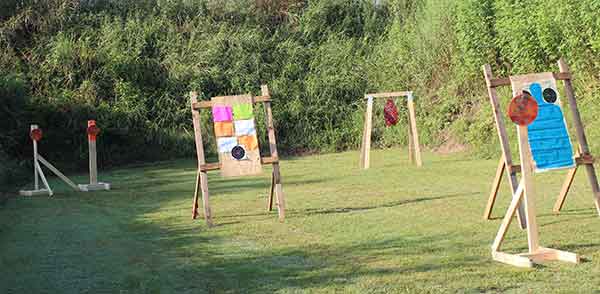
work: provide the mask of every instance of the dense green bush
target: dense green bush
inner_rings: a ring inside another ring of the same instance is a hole
[[[100,163],[103,167],[138,161],[144,162],[195,156],[188,99],[188,91],[198,91],[202,100],[217,95],[251,92],[258,94],[260,84],[268,84],[275,100],[274,111],[281,152],[316,151],[334,151],[356,148],[360,141],[365,103],[362,97],[366,92],[411,89],[416,94],[418,122],[422,143],[434,147],[446,144],[463,145],[482,156],[497,156],[498,150],[481,70],[483,64],[490,63],[498,75],[555,70],[558,57],[566,56],[575,73],[576,88],[593,150],[599,147],[600,129],[594,117],[600,112],[596,91],[600,86],[600,2],[593,0],[466,0],[462,1],[440,0],[280,0],[154,0],[132,1],[108,0],[4,0],[0,5],[0,185],[15,183],[28,168],[31,148],[27,133],[29,123],[39,123],[46,133],[41,149],[45,156],[64,169],[85,169],[87,155],[84,131],[87,119],[98,119],[102,129]],[[400,128],[384,128],[380,106],[376,107],[374,143],[380,146],[406,145],[406,109],[402,100]],[[209,153],[215,150],[208,126],[205,138]],[[209,126],[210,115],[205,112],[202,121]],[[509,92],[501,92],[505,101]]]

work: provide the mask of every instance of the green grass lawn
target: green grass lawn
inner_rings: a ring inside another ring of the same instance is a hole
[[[370,169],[364,172],[358,168],[358,151],[287,159],[282,162],[283,184],[288,208],[286,222],[278,223],[276,212],[266,213],[266,197],[270,182],[270,168],[260,177],[221,180],[219,173],[210,173],[209,182],[215,227],[208,229],[202,220],[192,221],[190,216],[195,176],[195,160],[181,161],[151,166],[116,170],[102,174],[100,179],[113,183],[113,191],[84,194],[71,192],[54,178],[51,182],[57,193],[54,197],[12,198],[0,211],[0,293],[328,293],[332,292],[351,293],[600,293],[600,221],[593,207],[591,191],[583,170],[579,173],[561,216],[550,211],[566,172],[555,172],[536,176],[538,220],[542,245],[577,252],[585,258],[582,264],[549,263],[534,269],[521,269],[491,261],[490,247],[510,198],[504,181],[493,221],[483,221],[482,216],[497,160],[475,160],[463,154],[444,155],[424,154],[424,167],[420,169],[408,164],[406,149],[373,150]],[[504,250],[516,253],[525,252],[527,244],[525,233],[515,228],[514,222]],[[87,181],[84,175],[73,179],[80,183]]]

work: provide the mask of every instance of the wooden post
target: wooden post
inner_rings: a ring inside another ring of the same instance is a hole
[[[53,196],[53,192],[49,185],[45,176],[38,161],[34,164],[36,165],[36,169],[45,187],[45,191],[44,189],[36,191],[43,193],[48,193],[49,196]],[[36,195],[38,193],[36,193],[33,191],[32,195]]]
[[[500,142],[507,173],[512,193],[514,194],[517,190],[518,182],[516,172],[512,170],[512,157],[504,120],[502,116],[496,90],[492,85],[491,81],[493,78],[492,70],[490,64],[483,65],[484,74],[488,91],[488,94],[492,108],[495,121],[496,127]],[[523,207],[519,206],[517,215],[521,229],[526,229],[527,225],[524,215],[525,211]]]
[[[420,146],[417,128],[416,121],[416,116],[415,111],[413,93],[409,91],[407,97],[407,102],[409,113],[410,124],[411,132],[413,136],[412,138],[412,142],[414,145],[414,150],[415,160],[418,167],[422,166],[421,154],[420,150]]]
[[[367,101],[367,106],[365,114],[365,120],[363,133],[363,137],[361,151],[361,163],[360,165],[362,169],[368,169],[370,164],[370,150],[371,140],[372,122],[373,100],[373,96],[368,96]]]
[[[565,88],[565,91],[575,126],[579,145],[583,156],[589,155],[590,153],[588,144],[580,114],[577,105],[571,81],[570,79],[563,80]],[[600,216],[600,189],[595,169],[592,163],[588,164],[585,164],[587,174],[594,196],[594,201],[598,213]],[[561,73],[571,74],[569,68],[565,60],[562,58],[557,62]]]
[[[87,129],[89,152],[89,170],[90,184],[80,184],[79,189],[86,192],[90,191],[103,190],[110,190],[110,184],[98,182],[97,155],[96,139],[100,131],[97,127],[95,120],[88,120],[87,125]]]
[[[282,188],[281,178],[278,154],[277,150],[275,132],[272,114],[271,104],[270,99],[264,102],[267,125],[269,144],[270,151],[271,157],[276,159],[272,164],[273,170],[272,177],[272,181],[274,184],[274,190],[277,201],[278,212],[279,220],[282,221],[285,219],[285,200]],[[267,85],[261,85],[261,95],[269,97],[270,95],[269,90]]]
[[[415,163],[414,145],[413,140],[412,128],[410,122],[410,115],[408,115],[409,117],[408,119],[409,123],[407,127],[408,131],[408,142],[409,160],[412,162],[410,163]]]
[[[38,150],[37,141],[35,140],[31,140],[33,141],[34,163],[34,190],[39,190],[38,167],[37,169],[38,163]],[[39,128],[38,125],[31,125],[30,127],[30,131],[32,131]]]
[[[194,219],[197,217],[197,211],[199,194],[202,193],[202,200],[203,204],[205,221],[210,228],[213,224],[212,221],[212,217],[209,200],[208,179],[207,172],[200,168],[205,164],[205,158],[202,137],[200,115],[199,110],[194,109],[194,105],[197,101],[197,92],[191,92],[190,97],[195,139],[198,165],[194,197],[193,210],[192,215]]]
[[[98,183],[97,170],[97,157],[96,142],[95,140],[91,141],[90,139],[89,144],[89,164],[90,180],[90,184],[96,184]]]
[[[519,150],[521,166],[521,172],[523,187],[524,199],[523,203],[525,207],[527,224],[527,229],[529,253],[534,253],[538,251],[539,247],[539,240],[535,206],[535,188],[533,176],[534,170],[532,163],[533,161],[528,140],[528,131],[527,126],[518,126],[519,146]]]

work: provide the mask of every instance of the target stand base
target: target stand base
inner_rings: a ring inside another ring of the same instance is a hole
[[[96,184],[79,184],[78,186],[81,191],[86,192],[93,191],[106,190],[110,190],[110,183],[98,183]]]
[[[53,195],[52,191],[51,191],[47,189],[39,189],[37,190],[20,190],[19,193],[22,196],[33,196],[46,195],[51,196]]]
[[[568,262],[576,264],[580,264],[580,258],[578,254],[560,250],[549,248],[540,247],[537,251],[533,253],[511,254],[497,251],[491,253],[494,260],[504,263],[519,267],[533,268],[535,264],[551,261],[557,261]]]

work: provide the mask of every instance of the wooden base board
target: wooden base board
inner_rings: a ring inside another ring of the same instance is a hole
[[[93,191],[106,190],[110,190],[110,184],[108,183],[99,183],[95,184],[79,184],[78,186],[81,191],[86,192]]]
[[[535,253],[512,254],[496,251],[491,253],[494,260],[504,263],[519,267],[523,267],[532,268],[536,264],[551,261],[560,261],[573,263],[577,264],[580,263],[580,258],[578,254],[560,250],[540,247]]]
[[[52,192],[46,189],[40,189],[38,190],[23,190],[19,191],[19,194],[22,196],[34,196],[45,195],[52,196],[53,194]]]

